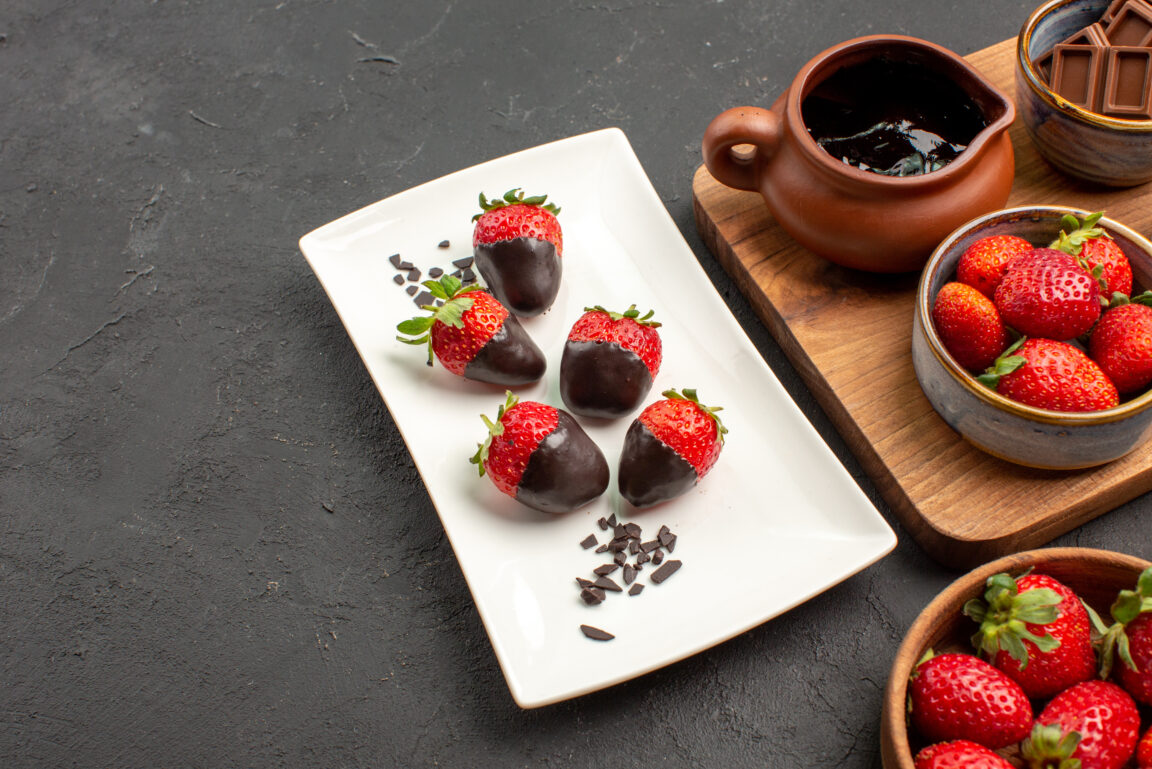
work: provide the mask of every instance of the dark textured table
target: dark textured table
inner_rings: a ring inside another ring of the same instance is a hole
[[[13,0],[0,7],[0,572],[3,581],[0,764],[6,767],[694,766],[877,767],[880,697],[893,651],[916,612],[956,575],[932,563],[906,535],[888,558],[789,613],[702,654],[612,689],[538,710],[522,711],[512,701],[454,556],[401,438],[323,291],[296,246],[299,236],[351,210],[479,161],[600,127],[623,128],[679,229],[757,348],[881,512],[896,523],[780,351],[694,232],[690,186],[704,126],[724,107],[773,99],[807,58],[842,39],[882,31],[921,36],[966,54],[1014,35],[1033,3],[724,1],[576,2],[93,2]],[[1063,537],[1058,544],[1103,547],[1152,558],[1146,520],[1152,501],[1143,497]]]

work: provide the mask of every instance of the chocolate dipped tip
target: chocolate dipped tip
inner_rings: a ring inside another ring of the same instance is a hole
[[[561,396],[568,409],[581,416],[612,419],[627,415],[638,407],[651,389],[653,381],[648,367],[638,355],[615,342],[566,341],[561,363],[559,383]]]
[[[698,478],[695,468],[673,449],[658,439],[639,420],[635,420],[627,431],[620,459],[618,474],[618,487],[622,497],[636,507],[648,507],[681,496],[697,484]]]
[[[532,317],[540,314],[552,306],[558,294],[562,275],[562,261],[553,243],[529,237],[518,237],[509,240],[477,245],[474,250],[475,265],[491,292],[514,314],[521,317]]]
[[[542,440],[531,456],[516,491],[516,499],[524,504],[546,513],[567,513],[583,507],[597,498],[607,489],[609,481],[609,467],[601,450],[570,414],[559,409],[557,428]]]
[[[477,353],[465,368],[463,374],[465,378],[506,386],[515,386],[536,382],[545,374],[547,364],[545,356],[514,315],[508,315],[500,328]]]

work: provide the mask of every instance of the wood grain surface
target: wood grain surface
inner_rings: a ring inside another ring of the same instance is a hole
[[[994,458],[968,444],[939,418],[921,391],[911,363],[910,346],[917,275],[883,276],[850,271],[827,262],[801,248],[775,223],[759,195],[721,186],[702,165],[693,179],[695,216],[703,240],[741,288],[908,532],[936,561],[961,569],[1006,554],[1038,546],[1152,488],[1152,445],[1107,465],[1082,471],[1048,471],[1025,468]],[[1059,204],[1100,211],[1144,234],[1152,230],[1149,185],[1119,191],[1091,187],[1058,173],[1038,155],[1018,121],[1010,130],[1016,155],[1016,177],[1008,205]],[[995,84],[1014,96],[1015,38],[969,55],[967,59]]]

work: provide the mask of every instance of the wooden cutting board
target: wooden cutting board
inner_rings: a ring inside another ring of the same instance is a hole
[[[795,243],[773,220],[759,195],[722,186],[701,165],[693,180],[695,216],[701,237],[742,290],[908,532],[935,559],[946,565],[964,569],[989,559],[1042,544],[1152,488],[1152,444],[1106,466],[1080,471],[1047,471],[1025,468],[991,457],[967,443],[939,418],[921,391],[912,366],[910,348],[917,275],[881,276],[846,270],[818,258]],[[1152,185],[1117,191],[1088,187],[1053,170],[1035,151],[1019,123],[1010,129],[1016,156],[1016,177],[1008,205],[1059,204],[1100,211],[1140,232],[1152,233]],[[1005,93],[1014,94],[1014,38],[973,54],[966,58]]]

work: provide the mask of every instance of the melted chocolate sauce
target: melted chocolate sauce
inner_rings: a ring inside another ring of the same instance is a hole
[[[684,494],[697,483],[698,477],[694,467],[671,448],[653,435],[638,419],[632,423],[626,434],[619,464],[618,485],[621,495],[635,507],[647,507]]]
[[[653,378],[640,356],[614,342],[568,341],[565,346],[561,362],[559,383],[561,396],[568,409],[581,416],[604,418],[617,418],[635,410],[650,390]]]
[[[815,87],[802,101],[802,116],[811,136],[831,155],[857,168],[889,176],[914,176],[938,170],[956,158],[988,123],[979,107],[955,82],[920,63],[878,58],[840,69]]]
[[[466,367],[463,374],[465,378],[507,386],[514,386],[538,381],[546,371],[546,360],[541,350],[530,337],[515,316],[509,315],[501,327],[476,354]]]
[[[609,469],[603,453],[569,413],[559,410],[557,428],[542,440],[529,459],[516,493],[517,500],[540,511],[551,513],[563,513],[573,511],[599,497],[607,488],[609,480]]]
[[[525,237],[519,237],[475,247],[475,265],[493,295],[503,303],[513,314],[523,317],[534,317],[550,307],[558,294],[562,272],[562,263],[554,245],[548,241]]]

